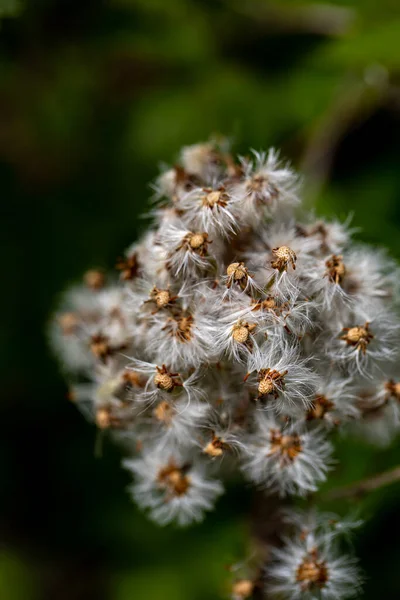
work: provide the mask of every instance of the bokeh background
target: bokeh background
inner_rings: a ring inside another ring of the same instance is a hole
[[[62,289],[89,267],[113,268],[116,258],[146,224],[141,218],[161,161],[174,162],[180,146],[208,139],[210,134],[227,134],[238,152],[276,146],[304,173],[306,203],[318,213],[344,218],[353,211],[359,239],[387,247],[400,260],[400,9],[398,0],[323,1],[263,0],[53,0],[0,0],[0,169],[2,265],[0,448],[0,597],[5,600],[216,600],[223,597],[228,565],[241,558],[246,547],[251,496],[247,488],[233,487],[203,524],[186,531],[156,527],[134,508],[125,491],[129,476],[119,468],[119,450],[105,440],[102,458],[94,458],[96,432],[66,399],[66,387],[46,342],[46,326]],[[394,484],[351,506],[329,506],[341,512],[351,509],[367,521],[353,542],[367,576],[364,599],[394,600],[400,598],[400,485]],[[335,486],[377,472],[400,462],[400,443],[382,451],[338,438],[337,455],[340,462],[332,481]]]

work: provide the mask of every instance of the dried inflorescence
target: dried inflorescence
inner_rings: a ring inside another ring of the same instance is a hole
[[[279,161],[274,151],[235,159],[224,145],[210,142],[184,148],[178,165],[166,171],[157,179],[153,227],[118,260],[115,277],[97,269],[86,272],[82,283],[66,293],[63,309],[55,316],[51,339],[71,382],[71,396],[100,429],[110,431],[133,453],[123,463],[133,474],[132,496],[160,525],[174,520],[182,526],[202,519],[204,511],[212,509],[223,488],[220,480],[238,470],[253,484],[272,494],[306,496],[316,490],[334,464],[329,436],[335,428],[380,443],[389,442],[399,428],[400,385],[393,367],[397,351],[399,326],[395,312],[397,267],[382,253],[352,242],[348,224],[300,218],[293,211],[299,203],[297,176]],[[285,548],[277,550],[268,576],[268,593],[284,598],[344,598],[350,596],[357,578],[354,565],[347,565],[331,551],[333,535],[321,531],[320,524],[304,527],[294,542],[285,537]],[[259,574],[246,574],[232,583],[232,598],[249,598],[261,582]]]
[[[287,515],[287,523],[290,534],[284,538],[282,547],[272,550],[273,557],[266,571],[267,591],[272,597],[310,600],[314,599],[335,600],[357,596],[360,590],[361,580],[355,561],[352,557],[342,554],[338,544],[339,540],[348,529],[349,525],[337,523],[330,514],[322,514],[317,517],[315,513],[292,512]]]

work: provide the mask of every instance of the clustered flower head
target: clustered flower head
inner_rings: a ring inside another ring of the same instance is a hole
[[[280,162],[275,151],[234,158],[226,144],[213,141],[184,148],[176,165],[164,171],[156,180],[152,227],[118,259],[116,273],[107,277],[99,270],[87,271],[82,282],[68,291],[52,325],[52,341],[70,382],[70,396],[101,430],[111,431],[129,454],[123,464],[132,474],[131,496],[161,525],[174,521],[183,526],[202,519],[224,490],[222,481],[237,471],[267,495],[304,496],[316,491],[334,464],[329,436],[337,428],[377,443],[388,443],[400,427],[400,383],[394,370],[397,353],[399,324],[395,312],[397,267],[385,254],[352,241],[348,223],[297,216],[299,179],[288,166]],[[347,598],[356,590],[356,568],[334,550],[334,534],[326,532],[318,519],[306,527],[307,515],[298,522],[300,533],[275,551],[267,592],[280,598],[333,599]],[[250,598],[255,584],[246,578],[235,582],[231,598]]]

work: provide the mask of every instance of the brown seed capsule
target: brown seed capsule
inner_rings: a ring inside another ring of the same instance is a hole
[[[254,589],[254,583],[250,580],[246,579],[242,579],[235,582],[232,587],[232,597],[239,598],[244,600],[251,597],[253,593]]]
[[[183,314],[177,321],[178,326],[175,334],[178,339],[182,342],[189,342],[192,338],[192,332],[191,332],[194,320],[191,314]]]
[[[340,339],[344,341],[349,345],[353,346],[358,350],[365,354],[367,349],[368,344],[370,343],[374,336],[369,329],[369,324],[368,322],[363,326],[357,326],[350,328],[344,328],[342,331],[343,335],[340,336]]]
[[[285,376],[288,372],[287,370],[281,373],[277,370],[273,370],[269,369],[262,369],[258,372],[257,381],[259,382],[258,389],[258,398],[262,398],[263,396],[272,395],[276,398],[279,396],[279,392],[284,389],[285,382],[284,380]]]
[[[207,193],[203,198],[202,202],[203,206],[205,206],[212,209],[216,206],[227,207],[228,196],[224,190],[212,190]]]
[[[296,571],[296,580],[300,583],[304,591],[308,590],[313,587],[318,588],[324,588],[329,578],[328,570],[325,562],[321,560],[318,560],[316,552],[313,552],[306,556]]]
[[[156,372],[154,376],[154,382],[158,388],[163,390],[167,392],[172,392],[176,386],[182,386],[182,382],[180,381],[178,373],[170,373],[163,363],[162,367],[156,367]]]
[[[295,271],[296,267],[296,263],[297,257],[294,251],[287,246],[283,246],[272,249],[272,253],[276,258],[276,260],[271,261],[271,266],[281,272],[288,270],[289,263]]]
[[[174,388],[174,383],[172,377],[166,373],[161,373],[157,372],[154,377],[154,381],[157,387],[165,391],[170,391]]]
[[[212,440],[204,447],[203,452],[208,455],[212,457],[217,457],[222,455],[225,447],[226,445],[223,439],[220,438],[216,436],[213,436]]]
[[[188,233],[182,240],[175,250],[175,251],[179,251],[182,249],[193,252],[197,254],[202,257],[205,257],[207,254],[208,246],[211,242],[208,238],[208,234],[204,232],[197,232],[195,233]]]
[[[273,382],[270,378],[266,377],[260,381],[259,386],[258,384],[258,389],[260,396],[264,396],[270,394],[274,390],[274,386]]]
[[[103,288],[105,284],[105,276],[104,272],[98,269],[92,269],[87,271],[84,275],[84,281],[86,285],[90,288],[95,291]]]
[[[178,297],[176,296],[172,296],[169,289],[160,289],[155,286],[149,293],[149,299],[144,302],[146,303],[155,303],[156,307],[156,311],[165,308],[170,307],[174,304]]]
[[[288,303],[284,302],[279,303],[276,299],[271,296],[269,296],[263,300],[252,301],[254,305],[252,309],[253,312],[261,310],[264,311],[272,311],[276,314],[281,313],[285,309],[289,308]]]
[[[233,330],[232,335],[235,341],[239,343],[244,343],[248,340],[249,336],[249,330],[245,326],[241,325],[237,326],[234,326]]]
[[[353,344],[357,344],[360,340],[364,339],[366,340],[368,336],[368,332],[367,331],[364,327],[356,326],[357,327],[350,328],[347,333],[346,336],[346,341]]]
[[[170,291],[166,290],[158,290],[155,296],[155,298],[156,304],[158,308],[162,308],[168,305],[171,299]]]
[[[232,327],[232,337],[236,342],[244,344],[249,341],[250,335],[254,330],[256,328],[256,324],[252,323],[249,323],[245,321],[240,320]]]
[[[293,461],[302,451],[301,440],[297,434],[289,435],[283,435],[281,431],[274,429],[270,429],[270,440],[271,448],[269,455],[279,454],[281,458],[281,462],[283,465]]]
[[[189,477],[185,475],[182,469],[181,469],[171,462],[170,464],[160,470],[158,474],[158,481],[161,486],[167,489],[172,497],[185,495],[190,486],[190,481]]]
[[[206,240],[206,238],[204,234],[200,233],[196,233],[191,235],[189,242],[191,248],[196,250],[201,248],[204,244]]]
[[[271,310],[275,308],[276,308],[276,301],[273,297],[269,297],[262,301],[262,308],[263,308],[267,310]]]
[[[231,263],[227,268],[227,274],[230,278],[231,276],[236,281],[242,280],[242,279],[247,277],[247,270],[243,263],[235,262],[237,263]]]
[[[332,255],[332,257],[327,260],[325,264],[327,268],[325,275],[329,277],[330,281],[334,282],[336,284],[340,284],[343,280],[346,273],[346,268],[343,262],[343,257],[340,255]]]

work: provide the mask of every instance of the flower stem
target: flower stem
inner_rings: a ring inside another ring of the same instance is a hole
[[[396,482],[400,481],[400,465],[391,469],[379,474],[352,484],[332,490],[323,496],[323,500],[328,500],[349,499],[358,498],[365,495],[367,493],[381,488]]]

